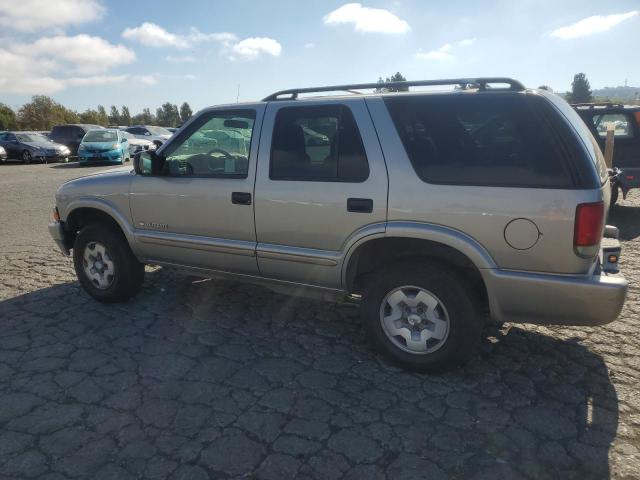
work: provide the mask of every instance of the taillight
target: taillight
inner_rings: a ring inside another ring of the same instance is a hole
[[[638,127],[640,127],[640,111],[636,111],[635,113],[635,117],[637,122]]]
[[[596,203],[589,203],[579,204],[576,210],[574,234],[574,246],[578,255],[586,257],[591,257],[597,253],[597,248],[601,239],[604,219],[604,202],[598,202]]]

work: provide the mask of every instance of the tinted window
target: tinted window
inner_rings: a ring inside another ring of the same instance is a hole
[[[146,131],[145,129],[138,127],[131,127],[133,128],[129,128],[125,131],[129,132],[134,135],[143,135]]]
[[[243,110],[242,111],[216,112],[204,115],[191,125],[191,127],[165,149],[164,154],[166,160],[163,169],[164,174],[174,176],[221,177],[243,178],[247,176],[252,136],[255,119],[255,110]]]
[[[607,133],[607,130],[610,126],[614,131],[614,136],[618,138],[630,138],[633,136],[633,132],[631,120],[628,115],[620,113],[607,113],[603,114],[597,114],[593,116],[593,122],[600,137],[605,138]]]
[[[368,178],[369,169],[363,144],[353,115],[347,107],[339,105],[327,106],[287,107],[280,110],[277,115],[273,134],[271,151],[270,178],[276,180],[329,181],[344,182],[362,182]]]
[[[551,130],[524,95],[509,95],[505,94],[489,95],[482,94],[476,95],[457,94],[453,95],[433,95],[426,97],[387,97],[385,101],[414,169],[421,179],[430,183],[561,188],[572,188],[574,184],[565,158]]]

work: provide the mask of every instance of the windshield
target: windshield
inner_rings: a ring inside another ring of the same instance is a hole
[[[84,138],[82,142],[109,142],[117,140],[117,134],[115,131],[103,130],[92,130],[87,133]]]
[[[48,141],[46,138],[39,134],[30,133],[28,134],[23,133],[19,134],[16,134],[16,138],[21,142],[37,142]]]
[[[153,126],[148,126],[146,127],[148,131],[155,135],[172,135],[172,133],[166,129],[161,127]]]

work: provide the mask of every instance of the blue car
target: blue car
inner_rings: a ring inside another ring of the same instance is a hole
[[[121,164],[130,160],[129,143],[127,139],[119,129],[94,129],[87,132],[84,136],[78,148],[79,165],[96,164]]]

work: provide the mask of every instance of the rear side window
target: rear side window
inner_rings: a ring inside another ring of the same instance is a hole
[[[270,179],[277,180],[319,181],[356,183],[365,181],[369,175],[369,168],[363,144],[354,118],[349,108],[343,105],[284,107],[277,113],[272,141],[270,169]]]
[[[633,138],[633,125],[631,116],[623,113],[601,113],[593,116],[592,121],[600,137],[605,138],[607,134],[607,130],[611,127],[614,131],[614,136],[618,138]]]
[[[406,151],[417,174],[425,182],[440,184],[546,188],[574,188],[574,181],[562,149],[558,144],[551,130],[523,95],[456,94],[424,97],[386,97],[385,101]]]

